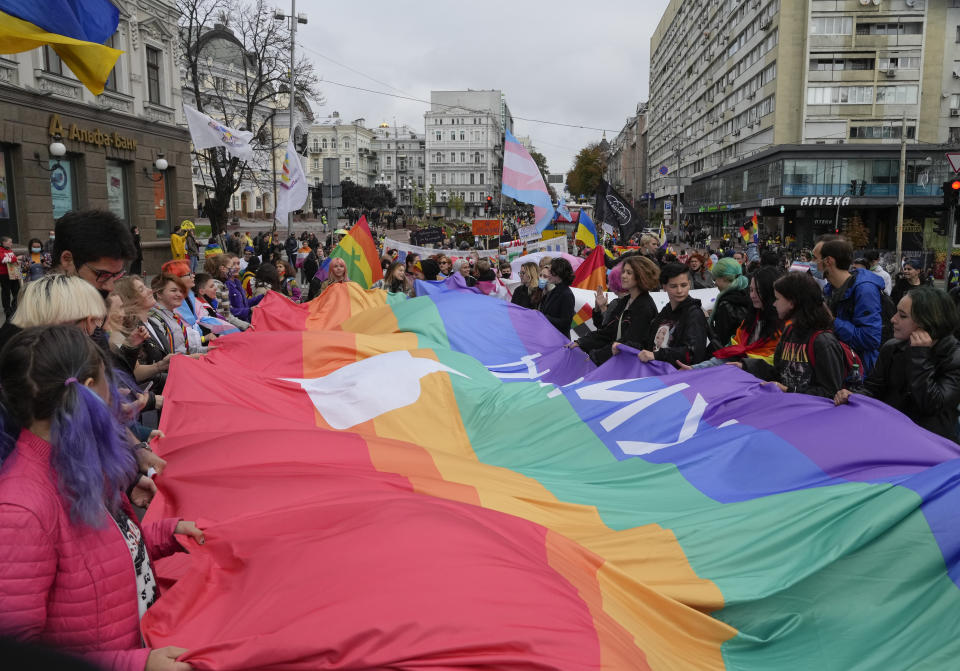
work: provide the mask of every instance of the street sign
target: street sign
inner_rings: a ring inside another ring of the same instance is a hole
[[[665,201],[664,204],[664,208],[665,212],[670,212],[672,209],[672,202],[670,201]]]
[[[946,156],[954,172],[956,173],[960,172],[960,152],[947,152]]]
[[[661,166],[659,169],[659,174],[664,176],[668,174],[669,171],[667,166]]]

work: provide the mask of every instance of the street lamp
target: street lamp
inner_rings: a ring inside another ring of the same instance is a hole
[[[277,8],[274,13],[274,19],[280,21],[289,19],[291,32],[290,49],[289,86],[289,137],[293,138],[295,122],[295,97],[296,93],[294,77],[295,69],[295,53],[296,31],[298,24],[307,24],[307,17],[304,13],[296,14],[296,0],[291,0],[291,13],[287,15]],[[287,224],[288,234],[292,233],[293,221],[293,212],[288,212],[287,217]]]
[[[156,177],[152,176],[146,167],[142,168],[146,177],[152,181],[159,182],[164,179],[164,173],[169,166],[168,162],[165,158],[163,152],[158,152],[157,157],[153,164],[154,170],[160,174]]]
[[[52,168],[44,165],[41,159],[39,152],[34,152],[34,157],[37,161],[39,166],[47,172],[51,172],[60,166],[60,160],[66,153],[66,148],[62,141],[62,137],[60,133],[55,133],[51,142],[48,148],[49,155],[56,160],[56,165]]]

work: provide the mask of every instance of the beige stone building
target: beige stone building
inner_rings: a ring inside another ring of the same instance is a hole
[[[899,153],[902,136],[909,145],[906,169],[907,216],[927,223],[941,217],[941,184],[948,174],[943,147],[960,139],[960,4],[951,0],[728,0],[706,3],[689,0],[672,0],[652,38],[648,137],[649,179],[659,205],[681,192],[682,218],[710,227],[717,233],[734,230],[756,211],[766,229],[808,241],[818,234],[842,227],[855,216],[865,223],[879,245],[890,247],[900,171]]]

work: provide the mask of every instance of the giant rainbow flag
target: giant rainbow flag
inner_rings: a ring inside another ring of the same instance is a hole
[[[146,517],[181,516],[201,522],[208,542],[155,566],[166,590],[141,623],[147,645],[187,647],[184,659],[199,669],[818,669],[948,669],[960,658],[960,463],[958,446],[923,431],[881,403],[860,397],[839,408],[826,399],[785,394],[730,366],[681,373],[622,353],[597,369],[539,314],[475,293],[447,290],[391,304],[385,292],[336,284],[308,305],[269,295],[254,312],[254,331],[223,337],[208,357],[175,359],[167,385],[158,451],[169,461]]]

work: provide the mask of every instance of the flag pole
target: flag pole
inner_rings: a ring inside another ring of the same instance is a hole
[[[290,92],[289,109],[289,128],[290,140],[294,140],[295,104],[296,90],[294,77],[296,32],[298,20],[296,13],[296,0],[291,0],[291,11],[290,20],[291,30],[289,88]],[[293,227],[293,211],[291,210],[287,215],[287,232],[288,236],[292,233]],[[298,153],[296,159],[300,161]],[[295,143],[294,147],[296,151]]]

